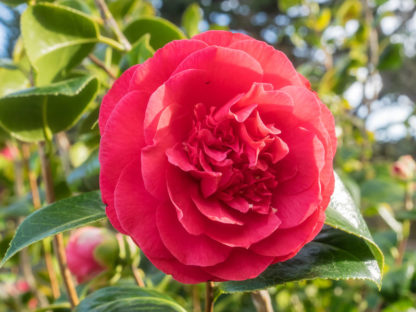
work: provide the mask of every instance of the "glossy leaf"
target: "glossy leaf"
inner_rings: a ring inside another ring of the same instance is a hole
[[[126,69],[134,65],[143,63],[145,61],[149,58],[152,57],[155,52],[150,43],[150,34],[145,34],[133,45],[131,50],[123,57],[121,68]]]
[[[38,141],[45,139],[45,130],[54,133],[65,130],[72,126],[80,117],[87,106],[95,97],[98,87],[98,82],[96,78],[89,76],[85,76],[41,87],[25,89],[15,93],[10,94],[0,99],[0,125],[10,132],[16,137],[24,141]]]
[[[330,204],[326,211],[326,226],[314,240],[301,249],[296,256],[287,261],[272,265],[257,278],[239,282],[226,282],[221,284],[221,289],[227,292],[248,291],[270,287],[279,284],[283,284],[287,282],[314,279],[318,278],[325,279],[365,279],[375,282],[380,288],[381,282],[381,274],[384,262],[383,254],[374,242],[358,209],[338,176],[336,174],[336,184],[334,193]]]
[[[29,81],[26,77],[23,72],[16,68],[4,67],[0,67],[0,82],[1,80],[0,89],[0,97],[4,96],[13,92],[29,87]]]
[[[29,59],[37,74],[36,80],[38,85],[44,85],[49,83],[55,79],[62,76],[72,68],[78,65],[92,50],[99,37],[98,27],[88,16],[77,10],[68,7],[47,3],[42,3],[27,8],[23,14],[21,20],[21,26],[24,46]]]
[[[196,3],[191,3],[187,8],[184,13],[182,17],[182,26],[185,30],[189,37],[191,37],[199,33],[199,22],[201,21],[202,17],[202,11],[198,4]]]
[[[367,244],[363,240],[358,237],[336,229],[326,227],[312,242],[308,244],[294,257],[289,260],[272,265],[256,278],[239,282],[226,282],[221,284],[220,288],[226,292],[230,292],[249,291],[271,287],[276,285],[294,281],[308,280],[320,278],[325,279],[368,279],[380,284],[380,272],[373,255]]]
[[[75,309],[76,312],[87,312],[91,311],[98,312],[134,312],[138,311],[171,312],[187,312],[181,306],[168,297],[153,290],[146,289],[135,286],[116,286],[103,288],[87,296]]]
[[[131,43],[134,43],[146,33],[150,34],[150,44],[155,50],[161,48],[167,43],[173,40],[182,39],[187,38],[180,29],[170,22],[162,18],[158,17],[144,17],[136,20],[127,25],[123,32]]]
[[[0,267],[15,254],[24,248],[47,237],[85,225],[106,218],[104,204],[102,203],[100,194],[97,190],[96,192],[85,193],[80,195],[58,201],[34,212],[25,218],[18,228],[3,259],[0,264]]]

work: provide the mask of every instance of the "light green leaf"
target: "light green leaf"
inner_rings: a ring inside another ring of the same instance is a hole
[[[0,82],[1,80],[0,89],[0,97],[4,96],[13,92],[26,88],[30,86],[29,80],[26,77],[22,71],[17,68],[3,67],[0,66]]]
[[[0,267],[15,254],[24,248],[47,237],[85,225],[92,222],[104,219],[106,215],[99,191],[94,192],[86,193],[76,196],[58,201],[34,212],[25,218],[18,228],[3,259],[0,264]]]
[[[134,65],[143,63],[145,61],[149,58],[153,56],[155,52],[153,48],[151,47],[150,42],[150,34],[145,34],[133,45],[131,50],[124,56],[121,63],[121,68],[126,69]]]
[[[318,278],[325,279],[366,279],[376,283],[380,288],[381,282],[381,274],[384,262],[383,254],[374,242],[358,209],[337,175],[336,176],[336,186],[330,205],[326,211],[327,218],[325,222],[327,225],[314,240],[303,247],[297,255],[287,261],[272,265],[256,278],[239,282],[226,282],[221,284],[220,288],[226,292],[248,291],[265,288],[288,282],[314,279]]]
[[[22,15],[21,20],[21,27],[24,46],[29,59],[37,74],[36,80],[38,85],[44,85],[49,83],[55,79],[63,77],[69,70],[76,66],[91,52],[99,38],[98,28],[95,22],[83,13],[77,10],[67,7],[49,3],[43,3],[33,6],[29,6]]]
[[[45,139],[45,131],[54,133],[68,129],[77,121],[90,102],[94,99],[98,88],[98,82],[96,78],[89,76],[84,76],[41,87],[25,89],[15,93],[10,94],[0,99],[0,125],[16,137],[22,140],[31,142]]]
[[[199,22],[201,21],[202,17],[202,11],[198,4],[196,3],[191,3],[187,8],[184,13],[182,17],[182,26],[185,30],[189,37],[193,37],[195,35],[199,33]]]
[[[145,34],[150,34],[150,45],[156,50],[162,47],[167,43],[173,40],[182,39],[186,38],[182,31],[176,26],[170,22],[165,19],[158,17],[142,17],[130,23],[123,31],[127,38],[131,43],[134,43]]]
[[[168,297],[153,290],[146,289],[135,286],[116,286],[112,287],[106,287],[94,292],[85,298],[75,309],[76,312],[88,312],[92,311],[97,312],[134,312],[138,311],[167,312],[186,312],[185,309]]]

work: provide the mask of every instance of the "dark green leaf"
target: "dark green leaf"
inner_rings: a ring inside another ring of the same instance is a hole
[[[321,278],[326,279],[367,279],[373,281],[380,287],[381,283],[381,274],[384,263],[383,254],[374,242],[360,213],[354,202],[338,176],[336,175],[335,189],[330,204],[326,211],[326,226],[314,240],[301,249],[295,257],[287,261],[275,264],[271,266],[257,278],[239,282],[226,282],[221,285],[221,289],[227,292],[246,291],[270,287],[275,285],[293,281]]]
[[[403,45],[399,43],[395,44],[390,44],[384,48],[383,52],[381,53],[379,62],[378,67],[379,70],[394,70],[398,69],[402,66],[403,62]]]
[[[84,76],[53,84],[48,86],[25,89],[15,93],[10,94],[0,99],[0,123],[6,130],[10,132],[16,137],[24,141],[38,141],[45,139],[45,130],[54,133],[65,130],[72,126],[79,118],[88,105],[95,97],[98,87],[98,82],[96,78],[89,76]]]
[[[202,17],[202,11],[198,4],[196,3],[191,3],[187,8],[184,13],[182,17],[182,26],[185,30],[189,37],[191,37],[199,33],[199,22],[201,21]]]
[[[76,308],[75,312],[134,312],[138,311],[171,312],[187,312],[182,307],[168,297],[155,291],[134,286],[116,286],[103,288],[87,296]]]
[[[368,279],[374,281],[380,282],[380,271],[372,253],[365,241],[358,237],[336,229],[326,227],[312,242],[308,244],[293,258],[287,261],[274,264],[267,269],[257,278],[239,282],[226,282],[221,284],[221,289],[228,292],[250,291],[269,287],[293,281],[309,280],[318,278],[329,279]]]
[[[27,216],[18,228],[0,265],[1,266],[16,253],[26,247],[47,237],[85,225],[92,222],[106,218],[103,202],[102,204],[100,193],[96,191],[65,199],[54,203],[38,210]]]
[[[136,20],[131,23],[124,28],[124,33],[130,42],[134,43],[146,33],[150,34],[150,44],[154,49],[158,49],[162,47],[167,43],[173,40],[182,39],[186,38],[182,31],[172,23],[162,18],[158,17],[144,17]]]
[[[88,16],[77,10],[66,7],[48,3],[42,3],[37,5],[28,7],[21,17],[21,26],[24,45],[27,54],[30,61],[37,73],[37,85],[44,85],[49,83],[55,79],[63,76],[68,71],[79,64],[92,50],[99,37],[97,25]]]

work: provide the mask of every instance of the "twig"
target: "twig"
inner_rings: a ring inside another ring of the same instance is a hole
[[[117,77],[103,62],[94,55],[93,54],[89,54],[89,59],[96,65],[105,71],[111,78],[111,79],[116,80],[117,78]]]
[[[214,311],[213,306],[214,308],[214,282],[208,281],[206,284],[205,308],[205,312],[212,312]]]
[[[70,303],[73,309],[79,302],[78,296],[73,282],[72,277],[67,265],[65,250],[64,248],[63,235],[59,232],[54,238],[53,242],[59,265],[61,273],[67,292]],[[39,155],[41,162],[43,180],[45,186],[46,200],[49,204],[55,202],[55,196],[53,187],[53,183],[51,171],[50,162],[46,154],[45,149],[45,142],[39,142]]]
[[[136,264],[134,262],[131,264],[131,268],[136,284],[140,287],[145,287],[144,281],[143,280],[138,269],[137,268]]]
[[[103,19],[104,19],[114,32],[117,38],[127,51],[131,51],[131,45],[120,29],[117,23],[114,19],[104,0],[95,0],[96,5],[99,9]]]
[[[27,173],[32,197],[32,201],[35,211],[41,207],[41,203],[39,190],[36,179],[36,175],[30,167],[29,161],[30,157],[30,147],[28,143],[23,143],[22,148],[23,164]],[[53,270],[52,256],[45,243],[47,243],[43,240],[43,248],[45,260],[46,267],[50,281],[53,297],[56,299],[60,297],[59,284],[56,275],[54,268]]]
[[[201,312],[200,298],[199,289],[198,285],[192,285],[192,300],[193,312]]]
[[[251,294],[253,302],[257,312],[274,312],[269,292],[266,290],[260,290],[258,291],[253,291]]]

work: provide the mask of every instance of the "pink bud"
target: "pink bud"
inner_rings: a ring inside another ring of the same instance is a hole
[[[67,260],[69,269],[76,277],[78,282],[81,283],[86,281],[94,277],[106,269],[104,265],[100,264],[94,256],[95,249],[108,238],[109,234],[107,230],[100,228],[92,227],[88,226],[75,230],[71,235],[68,243],[66,249]]]
[[[409,180],[413,178],[414,177],[414,173],[416,169],[416,164],[412,156],[410,155],[404,155],[399,158],[393,165],[392,170],[392,175],[398,178],[405,180]]]

